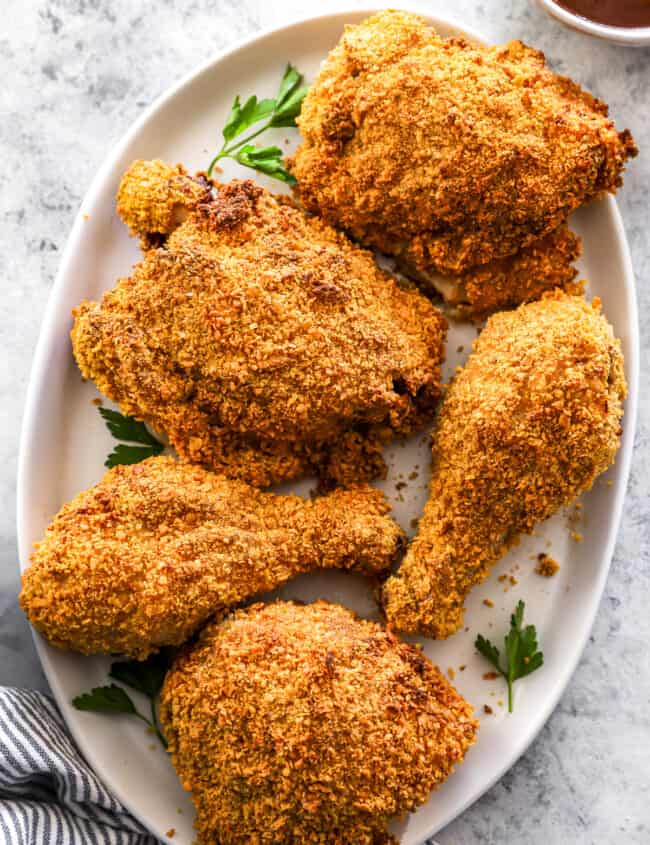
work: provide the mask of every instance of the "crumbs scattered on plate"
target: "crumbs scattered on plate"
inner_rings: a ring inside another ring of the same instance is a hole
[[[560,568],[560,564],[553,558],[545,553],[540,553],[537,557],[538,562],[535,568],[536,573],[544,577],[549,578],[554,576]]]

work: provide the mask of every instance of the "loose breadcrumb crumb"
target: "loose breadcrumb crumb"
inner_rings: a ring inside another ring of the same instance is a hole
[[[538,563],[535,569],[536,573],[544,577],[549,578],[554,576],[560,568],[560,564],[555,559],[544,553],[540,553],[538,556]]]

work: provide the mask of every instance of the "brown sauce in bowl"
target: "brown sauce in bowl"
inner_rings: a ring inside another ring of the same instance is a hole
[[[650,0],[556,0],[559,6],[582,17],[595,22],[611,26],[627,28],[650,27]]]

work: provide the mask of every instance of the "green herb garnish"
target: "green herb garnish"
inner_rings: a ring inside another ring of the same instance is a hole
[[[529,625],[522,628],[525,605],[523,601],[519,601],[510,621],[510,630],[504,640],[506,667],[502,667],[499,650],[488,640],[479,634],[476,639],[475,646],[480,653],[486,658],[507,681],[508,689],[508,710],[512,714],[513,708],[512,686],[515,681],[530,674],[543,665],[543,653],[537,650],[537,636],[535,626]]]
[[[143,661],[135,661],[113,662],[108,676],[146,695],[150,701],[150,718],[142,714],[137,708],[128,693],[121,687],[114,684],[94,688],[88,693],[82,694],[73,699],[72,704],[78,710],[112,714],[125,714],[135,716],[146,723],[155,733],[165,749],[167,744],[158,722],[155,700],[161,689],[168,666],[168,659],[162,654],[156,654]]]
[[[130,443],[145,444],[140,446],[120,444],[110,453],[105,462],[105,466],[109,468],[122,464],[134,464],[152,456],[160,454],[163,450],[164,446],[150,433],[142,422],[113,410],[100,407],[99,412],[104,420],[110,432],[116,439]]]
[[[239,95],[236,96],[222,131],[224,141],[221,149],[212,160],[206,173],[210,176],[217,162],[224,158],[230,158],[245,166],[266,174],[289,184],[295,184],[295,178],[283,166],[283,152],[278,146],[255,147],[250,142],[269,128],[286,127],[295,127],[303,100],[308,90],[308,86],[302,85],[303,77],[295,68],[288,64],[281,81],[278,93],[275,99],[264,99],[259,101],[255,95],[249,97],[242,106]],[[237,140],[246,129],[264,120],[263,125],[245,137]]]

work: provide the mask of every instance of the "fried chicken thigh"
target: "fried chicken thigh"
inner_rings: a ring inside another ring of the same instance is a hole
[[[443,39],[416,14],[387,10],[347,29],[328,57],[305,100],[298,121],[304,142],[289,162],[303,204],[362,243],[397,257],[402,266],[438,289],[453,305],[460,301],[466,314],[518,304],[546,287],[568,284],[573,279],[574,237],[562,227],[573,209],[621,185],[624,162],[637,151],[628,130],[619,134],[607,116],[607,107],[568,79],[550,72],[541,53],[516,41],[502,47],[484,48],[459,38]],[[507,262],[487,267],[479,289],[468,290],[466,272],[495,262]],[[519,279],[512,291],[502,285],[507,278]],[[523,274],[531,281],[520,286]],[[556,267],[551,277],[543,271]]]
[[[512,256],[493,260],[485,264],[470,268],[456,276],[421,271],[402,257],[396,262],[404,274],[417,280],[424,292],[442,296],[448,313],[458,319],[479,322],[495,311],[513,308],[520,304],[538,299],[545,292],[559,287],[569,293],[582,293],[584,283],[576,281],[577,269],[572,265],[581,253],[580,239],[563,224],[548,235]]]
[[[404,543],[401,529],[386,515],[388,507],[380,491],[364,485],[308,501],[296,496],[280,496],[261,492],[249,486],[161,456],[137,464],[115,467],[96,485],[65,505],[53,520],[25,572],[20,600],[32,624],[54,645],[86,653],[119,653],[142,659],[162,646],[182,644],[211,616],[277,586],[299,573],[319,568],[342,568],[373,575],[387,571]]]
[[[344,236],[249,181],[216,186],[216,195],[206,194],[206,186],[189,178],[180,167],[170,168],[160,162],[136,162],[123,178],[117,207],[132,231],[141,235],[146,249],[144,260],[99,302],[84,302],[78,307],[72,335],[74,352],[83,374],[125,411],[166,434],[181,458],[262,487],[312,471],[342,484],[382,474],[381,445],[393,436],[409,434],[432,417],[437,401],[446,324],[443,317],[415,287],[401,284],[378,268],[369,252],[354,247]],[[174,220],[187,219],[174,229]]]
[[[397,574],[385,582],[383,596],[387,618],[393,629],[445,639],[462,625],[464,601],[471,587],[485,578],[491,566],[524,534],[591,486],[596,478],[613,463],[618,448],[626,389],[620,345],[597,305],[556,291],[513,312],[502,312],[490,318],[466,364],[448,387],[434,433],[430,495],[416,536]]]
[[[426,802],[430,792],[446,779],[474,741],[478,726],[471,707],[417,648],[400,641],[375,623],[361,620],[345,608],[323,602],[306,605],[280,602],[269,605],[257,604],[203,630],[198,643],[183,650],[168,673],[161,695],[161,719],[175,768],[185,788],[191,791],[197,814],[196,825],[199,845],[273,845],[280,843],[335,845],[383,845],[397,841],[386,832],[389,821]]]

